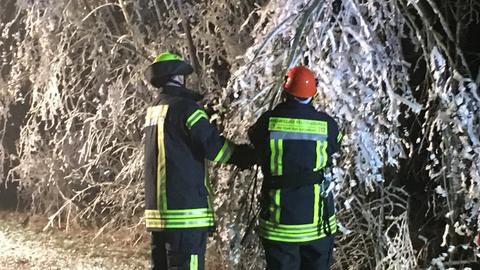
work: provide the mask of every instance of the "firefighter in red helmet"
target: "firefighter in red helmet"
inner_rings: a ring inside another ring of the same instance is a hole
[[[314,73],[309,69],[303,66],[297,66],[289,70],[285,78],[285,81],[283,85],[284,91],[294,97],[306,99],[310,98],[315,96],[317,92],[317,82]]]
[[[326,113],[317,111],[312,105],[312,101],[317,92],[317,83],[314,73],[306,67],[301,65],[288,70],[283,87],[283,102],[270,111],[265,112],[250,129],[249,136],[254,147],[264,175],[263,183],[259,232],[266,252],[267,270],[289,270],[293,269],[312,270],[324,270],[329,268],[332,255],[334,237],[337,227],[332,194],[326,192],[327,184],[324,175],[324,169],[330,165],[333,154],[339,150],[342,136],[335,120]]]

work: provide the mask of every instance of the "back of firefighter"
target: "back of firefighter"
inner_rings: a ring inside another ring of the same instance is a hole
[[[152,232],[152,269],[173,270],[191,270],[204,269],[204,264],[207,236],[214,226],[214,216],[205,159],[223,163],[233,163],[245,168],[250,166],[249,161],[240,159],[251,155],[247,146],[237,146],[219,135],[218,131],[209,121],[209,117],[203,108],[196,103],[203,97],[199,93],[185,87],[185,76],[193,73],[193,68],[176,53],[165,52],[156,57],[154,62],[146,71],[147,80],[155,87],[160,89],[159,99],[147,110],[145,128],[145,217],[147,230]]]
[[[317,111],[312,105],[312,100],[316,93],[316,80],[312,71],[303,66],[296,66],[289,71],[284,82],[283,102],[273,109],[263,114],[249,131],[249,136],[261,163],[264,179],[262,194],[259,232],[266,250],[267,270],[324,270],[329,269],[333,248],[334,235],[337,228],[332,194],[326,195],[323,171],[329,164],[332,156],[339,148],[339,144],[342,136],[334,119],[325,113]]]

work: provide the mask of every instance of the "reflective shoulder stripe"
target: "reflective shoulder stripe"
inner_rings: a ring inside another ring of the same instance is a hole
[[[326,121],[312,120],[289,118],[271,117],[269,120],[269,128],[268,126],[269,131],[276,131],[287,132],[300,133],[313,134],[328,135],[328,124]]]
[[[215,162],[225,163],[229,161],[232,155],[234,150],[234,146],[232,143],[227,140],[225,140],[225,142],[222,147],[219,151],[214,159]]]
[[[338,143],[342,140],[343,136],[343,133],[341,132],[340,131],[337,137],[337,143]]]
[[[187,128],[190,129],[202,118],[204,118],[207,120],[209,119],[208,116],[204,110],[198,109],[192,113],[187,119],[186,124]]]

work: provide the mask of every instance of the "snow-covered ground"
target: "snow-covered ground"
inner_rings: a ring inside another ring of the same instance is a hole
[[[75,270],[132,269],[148,269],[148,260],[144,255],[131,256],[131,252],[123,252],[122,249],[108,247],[107,244],[79,241],[74,238],[59,239],[54,234],[41,232],[37,233],[21,226],[17,226],[13,223],[7,223],[0,220],[0,270],[21,270],[25,269],[32,270],[66,269]],[[134,249],[134,247],[127,247],[123,249]]]

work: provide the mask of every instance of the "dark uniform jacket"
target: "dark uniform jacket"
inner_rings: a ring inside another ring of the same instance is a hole
[[[332,154],[338,151],[341,138],[337,123],[327,114],[316,110],[311,104],[304,104],[292,99],[278,105],[274,110],[264,113],[249,131],[249,136],[261,161],[262,170],[265,178],[262,188],[262,209],[260,217],[260,234],[263,238],[274,241],[287,242],[305,242],[319,239],[336,232],[336,222],[332,195],[322,196],[323,183],[323,169],[330,164]]]
[[[211,124],[205,111],[196,102],[195,94],[191,91],[182,87],[170,86],[165,86],[157,102],[147,110],[145,129],[145,167],[144,178],[145,182],[146,226],[148,230],[182,229],[189,228],[211,228],[214,224],[214,218],[210,196],[211,192],[207,175],[205,159],[224,163],[233,162],[234,145],[224,138],[220,136],[216,128]]]

